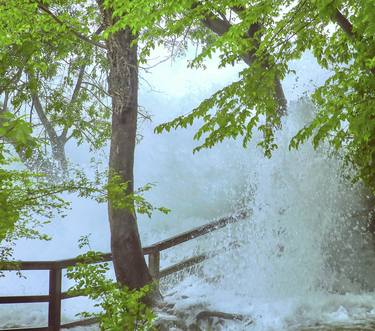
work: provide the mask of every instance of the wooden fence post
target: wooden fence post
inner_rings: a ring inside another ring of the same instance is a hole
[[[154,280],[158,280],[159,279],[160,267],[160,252],[158,251],[153,251],[153,252],[149,254],[149,270],[151,275]]]
[[[48,331],[59,331],[61,323],[61,290],[62,272],[61,268],[57,267],[58,268],[50,269],[49,274],[49,306],[48,313],[49,311],[48,324]]]

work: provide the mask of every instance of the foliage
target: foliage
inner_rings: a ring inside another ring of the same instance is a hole
[[[143,194],[151,189],[155,185],[150,183],[149,183],[138,189],[134,192],[128,194],[128,182],[123,182],[121,175],[111,172],[108,183],[105,185],[104,190],[102,196],[97,199],[98,202],[106,201],[110,201],[115,209],[126,209],[133,213],[146,214],[150,219],[153,212],[158,211],[167,214],[171,211],[167,208],[163,207],[155,207],[149,202],[144,198]]]
[[[6,150],[6,145],[2,143],[0,157],[0,220],[0,260],[1,264],[8,263],[11,257],[15,241],[20,238],[44,240],[50,240],[48,236],[40,232],[41,228],[57,216],[64,217],[66,209],[71,205],[61,197],[61,193],[75,193],[80,197],[93,199],[99,203],[105,203],[109,200],[119,208],[128,208],[132,211],[151,216],[154,211],[168,213],[169,209],[162,207],[155,207],[144,198],[143,194],[152,188],[152,183],[138,189],[133,193],[127,194],[127,183],[122,183],[119,175],[112,175],[111,180],[107,183],[108,171],[96,172],[94,178],[88,178],[84,172],[76,170],[71,179],[56,183],[50,182],[46,176],[26,170],[12,169],[18,158],[11,157],[11,150]],[[9,120],[3,123],[7,128],[11,128],[8,138],[14,139],[15,145],[21,148],[38,148],[38,142],[30,135],[31,131],[28,123],[16,118],[14,122]],[[7,113],[8,120],[12,115]]]
[[[219,68],[240,62],[247,57],[251,65],[239,71],[239,80],[223,88],[204,101],[189,113],[160,126],[155,130],[159,133],[180,127],[187,127],[200,118],[202,124],[194,139],[204,138],[203,143],[196,148],[210,147],[226,138],[235,138],[242,135],[245,147],[249,141],[255,128],[263,132],[264,140],[259,143],[268,157],[275,147],[273,130],[281,123],[275,98],[275,78],[283,78],[292,72],[289,66],[291,60],[299,59],[307,51],[312,52],[321,66],[331,71],[331,77],[310,96],[317,107],[316,118],[298,133],[291,142],[290,147],[295,148],[312,136],[314,147],[326,140],[336,149],[343,148],[349,161],[357,168],[359,175],[371,189],[375,190],[375,123],[374,119],[375,87],[375,1],[337,0],[267,0],[259,1],[237,0],[203,1],[188,0],[180,1],[115,1],[107,1],[107,5],[113,7],[117,22],[107,34],[128,25],[139,34],[139,40],[145,44],[142,55],[146,57],[157,44],[167,44],[171,40],[184,39],[188,35],[203,43],[199,53],[189,64],[193,67],[204,67],[204,62],[217,53],[220,59]],[[208,41],[204,37],[209,29],[217,34]]]
[[[83,294],[95,302],[95,307],[100,308],[100,312],[95,313],[83,312],[79,314],[84,318],[93,317],[98,318],[101,330],[121,331],[124,330],[135,330],[139,331],[154,330],[153,323],[155,317],[152,310],[142,301],[145,297],[152,289],[150,284],[141,289],[137,290],[131,290],[115,282],[106,275],[110,269],[108,262],[102,262],[102,254],[91,250],[79,257],[81,261],[76,266],[68,268],[67,273],[68,279],[74,280],[76,284],[68,290],[70,294]],[[87,237],[80,238],[80,248],[89,245]]]
[[[79,36],[95,41],[99,39],[98,11],[95,3],[84,1],[13,1],[0,2],[0,98],[3,96],[2,111],[17,114],[24,111],[33,127],[34,134],[45,138],[44,143],[50,146],[49,152],[42,149],[33,153],[32,158],[22,160],[33,168],[38,167],[42,172],[54,165],[51,158],[60,163],[59,168],[66,168],[65,144],[73,137],[78,145],[86,141],[94,150],[104,146],[110,136],[110,125],[109,120],[111,112],[105,83],[106,77],[106,59],[104,50],[81,40]],[[93,27],[97,27],[95,32],[89,31]]]
[[[15,161],[5,141],[12,141],[13,145],[15,149],[22,150],[27,157],[32,154],[30,152],[38,146],[38,141],[31,136],[31,130],[30,125],[21,118],[15,116],[9,113],[2,113],[0,116],[0,134],[3,140],[0,144],[0,222],[0,262],[10,259],[13,249],[14,240],[20,238],[24,238],[46,240],[48,237],[39,232],[39,228],[51,218],[54,212],[60,212],[66,207],[66,203],[55,194],[56,188],[51,186],[39,176],[28,171],[12,169],[10,164]],[[44,217],[44,221],[39,220]]]
[[[133,193],[127,194],[127,183],[122,183],[119,176],[111,176],[112,180],[108,182],[104,179],[108,177],[106,172],[97,172],[94,179],[89,179],[82,171],[77,171],[72,179],[55,184],[50,182],[43,176],[28,171],[8,170],[0,169],[0,181],[1,185],[0,198],[0,216],[2,221],[0,225],[0,261],[5,263],[10,259],[15,240],[22,238],[44,240],[49,240],[49,237],[39,232],[42,226],[48,223],[57,215],[64,217],[64,212],[69,206],[69,202],[60,197],[62,193],[76,193],[80,197],[93,199],[100,203],[105,203],[110,200],[118,209],[129,209],[140,214],[146,214],[149,218],[155,210],[164,213],[170,212],[167,208],[154,206],[144,198],[143,194],[152,188],[152,183],[138,189]]]
[[[44,240],[49,240],[48,236],[40,232],[41,227],[57,215],[64,216],[64,212],[70,205],[59,196],[64,192],[77,193],[82,197],[94,199],[100,203],[107,202],[110,195],[112,201],[118,204],[120,208],[125,208],[129,205],[135,206],[130,202],[134,201],[137,211],[151,216],[153,210],[168,212],[165,208],[155,208],[141,195],[153,186],[149,184],[130,195],[125,194],[127,184],[121,184],[118,176],[112,176],[113,180],[107,184],[106,179],[109,175],[105,172],[97,172],[94,178],[90,179],[81,171],[76,171],[72,179],[56,183],[50,181],[44,175],[22,169],[17,169],[17,158],[13,157],[13,149],[23,152],[24,157],[30,157],[32,152],[40,148],[40,141],[32,136],[32,129],[29,123],[9,112],[0,113],[0,133],[2,140],[0,147],[0,235],[0,260],[3,264],[11,258],[15,240],[22,238]]]

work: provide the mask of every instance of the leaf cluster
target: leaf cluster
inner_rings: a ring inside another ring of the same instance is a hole
[[[153,206],[150,202],[145,199],[144,194],[153,188],[154,184],[149,183],[137,189],[133,192],[129,192],[129,182],[124,182],[121,175],[110,170],[108,183],[104,186],[104,190],[102,195],[98,197],[97,202],[105,202],[109,201],[114,209],[125,209],[132,213],[146,214],[150,219],[153,212],[156,211],[166,214],[170,212],[169,208],[161,207],[157,207]]]
[[[84,312],[78,314],[85,318],[90,317],[98,318],[101,330],[121,331],[126,330],[148,331],[155,330],[153,323],[155,317],[151,308],[142,301],[151,290],[151,285],[148,285],[141,289],[137,290],[131,290],[118,284],[108,277],[109,264],[105,262],[101,262],[101,252],[89,251],[78,258],[82,261],[75,266],[67,268],[67,278],[75,281],[75,285],[69,289],[68,293],[84,295],[91,299],[95,302],[94,306],[100,308],[100,312],[96,313]],[[85,238],[82,243],[85,245],[87,241]]]

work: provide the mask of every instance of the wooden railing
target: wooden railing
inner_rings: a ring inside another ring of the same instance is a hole
[[[15,263],[17,270],[49,270],[49,295],[20,296],[10,296],[0,297],[0,304],[29,303],[37,303],[48,302],[48,327],[7,329],[0,329],[0,331],[11,330],[32,330],[36,331],[43,330],[56,331],[62,328],[70,328],[94,323],[95,319],[87,319],[64,324],[61,324],[61,300],[79,296],[80,294],[72,294],[62,291],[62,270],[75,265],[81,261],[77,258],[54,261],[18,261]],[[211,256],[210,254],[196,256],[182,261],[164,269],[160,270],[160,252],[164,250],[209,233],[246,218],[246,213],[241,213],[234,216],[225,217],[213,222],[198,227],[154,244],[143,248],[144,255],[148,255],[148,264],[150,273],[154,279],[159,279],[199,263],[205,260]],[[101,262],[107,262],[112,260],[111,253],[102,254]],[[0,270],[7,271],[15,269],[9,265],[0,265]]]

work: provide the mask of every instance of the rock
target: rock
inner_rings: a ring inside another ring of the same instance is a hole
[[[215,331],[224,330],[229,323],[237,322],[246,327],[255,322],[252,319],[245,315],[212,310],[208,310],[206,305],[200,303],[183,307],[185,308],[176,309],[177,304],[167,304],[157,307],[160,309],[156,312],[157,316],[156,325],[158,331],[203,331],[210,330]],[[180,299],[184,299],[188,297],[182,295]]]
[[[216,317],[222,319],[226,319],[238,321],[242,321],[246,320],[246,317],[240,314],[236,314],[228,313],[217,311],[202,311],[198,313],[196,317],[196,320],[200,320],[209,318]]]
[[[206,329],[215,330],[224,330],[225,326],[225,322],[226,320],[247,322],[246,323],[247,326],[253,323],[254,321],[243,315],[239,314],[228,313],[219,311],[211,311],[205,310],[199,312],[196,316],[197,331],[200,330],[208,330]]]

